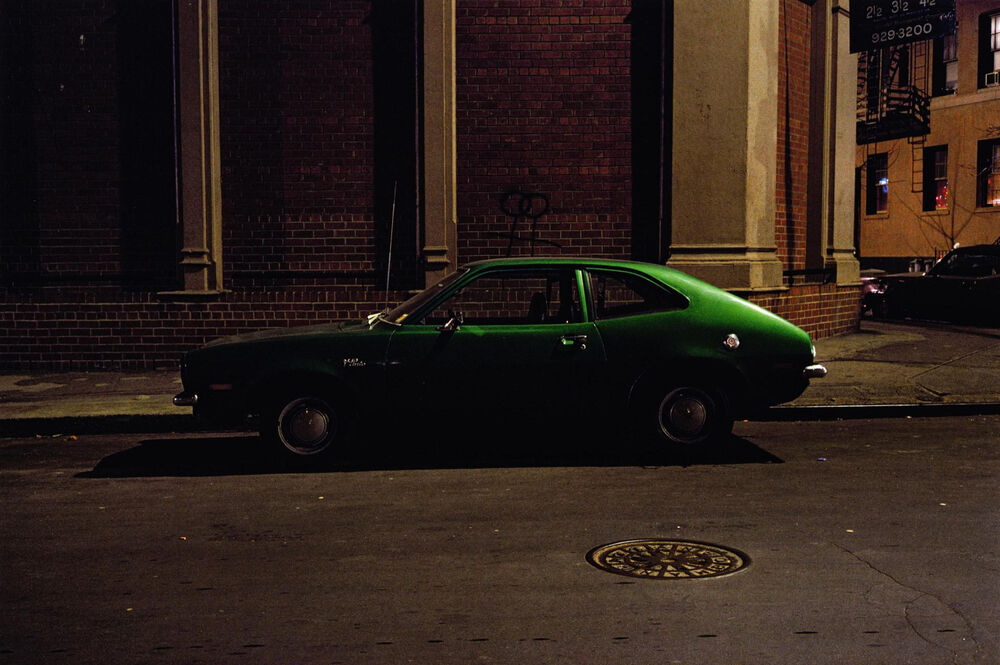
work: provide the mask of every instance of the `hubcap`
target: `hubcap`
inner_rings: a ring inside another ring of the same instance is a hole
[[[707,395],[700,391],[688,389],[679,389],[668,394],[661,403],[659,413],[659,419],[661,430],[670,439],[689,443],[693,443],[704,437],[710,425],[711,413],[711,402]]]
[[[319,453],[328,447],[335,433],[336,424],[332,409],[322,400],[307,398],[300,398],[286,405],[279,416],[278,423],[279,435],[284,446],[296,454],[307,455]]]

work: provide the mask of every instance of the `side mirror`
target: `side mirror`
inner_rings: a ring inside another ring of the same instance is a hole
[[[451,311],[449,314],[449,320],[437,329],[441,332],[451,333],[458,330],[464,321],[463,315],[461,311]]]

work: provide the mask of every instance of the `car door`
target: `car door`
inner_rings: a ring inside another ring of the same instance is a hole
[[[662,362],[671,357],[681,357],[692,344],[697,345],[699,340],[690,338],[690,322],[678,314],[688,307],[688,300],[678,293],[641,275],[626,271],[603,268],[588,270],[590,293],[590,312],[600,331],[608,362],[611,394],[625,392],[640,375],[649,370],[651,363]]]
[[[475,274],[457,289],[412,320],[407,320],[391,337],[386,359],[390,393],[398,404],[445,408],[487,407],[505,409],[564,406],[586,396],[588,389],[604,362],[604,351],[595,325],[585,317],[580,296],[581,274],[568,267],[547,269],[539,268],[495,269]]]

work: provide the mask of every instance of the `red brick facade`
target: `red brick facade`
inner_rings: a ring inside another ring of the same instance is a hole
[[[416,281],[397,283],[386,295],[383,259],[388,211],[378,205],[398,186],[397,233],[413,236],[419,191],[406,190],[419,173],[385,171],[390,155],[407,167],[410,116],[385,112],[407,101],[405,66],[387,74],[398,58],[378,58],[378,49],[396,39],[371,0],[219,1],[224,294],[195,303],[159,294],[176,289],[177,212],[162,186],[174,177],[170,103],[148,102],[172,91],[143,76],[146,67],[162,67],[164,24],[152,24],[169,0],[137,0],[131,12],[119,2],[10,0],[0,8],[0,49],[6,63],[3,135],[0,177],[15,187],[1,198],[0,367],[8,370],[173,367],[182,351],[219,336],[262,328],[354,318],[403,298]],[[504,3],[458,0],[456,74],[458,257],[463,262],[505,254],[512,220],[501,208],[503,195],[511,190],[545,194],[551,210],[538,220],[536,252],[623,257],[632,255],[632,162],[629,0],[521,0]],[[787,0],[781,3],[777,217],[775,221],[778,256],[791,270],[804,267],[807,149],[809,130],[809,5]],[[857,288],[794,286],[785,293],[752,298],[818,336],[844,332],[857,324]],[[420,239],[411,237],[398,250],[414,260]],[[152,131],[139,120],[152,115],[162,130]],[[516,241],[513,254],[529,253],[530,245]],[[531,222],[522,220],[519,232],[526,237]],[[143,53],[143,68],[128,64]],[[165,105],[167,122],[155,115]]]
[[[373,209],[374,121],[372,90],[372,31],[366,23],[372,3],[363,1],[289,3],[279,0],[247,3],[220,2],[220,77],[221,87],[224,275],[241,285],[252,275],[325,271],[352,272],[371,270],[374,259]]]
[[[751,301],[795,323],[808,332],[815,339],[827,337],[857,329],[859,317],[859,298],[857,289],[840,287],[833,284],[811,284],[791,288],[787,293],[752,297]]]
[[[630,167],[629,26],[624,22],[629,12],[628,0],[571,3],[536,0],[506,3],[472,0],[458,4],[457,93],[458,99],[459,253],[463,261],[495,257],[506,253],[512,219],[500,210],[499,195],[512,190],[548,195],[552,211],[537,220],[537,238],[559,244],[559,248],[538,245],[539,253],[628,257],[630,253]],[[530,246],[516,242],[513,255],[529,253]]]
[[[809,175],[811,22],[810,7],[804,3],[783,1],[779,4],[780,20],[778,99],[778,149],[776,159],[776,204],[775,237],[778,257],[788,271],[804,270],[806,266],[807,179]],[[790,290],[779,295],[751,296],[752,301],[796,323],[816,338],[840,334],[855,329],[859,319],[858,292],[856,287],[838,287],[833,284],[798,284],[795,279],[785,279]]]
[[[806,177],[808,173],[810,70],[810,8],[802,2],[782,2],[780,6],[781,38],[779,45],[778,116],[778,152],[776,158],[777,183],[775,233],[778,257],[789,269],[805,269],[805,221],[807,206]]]

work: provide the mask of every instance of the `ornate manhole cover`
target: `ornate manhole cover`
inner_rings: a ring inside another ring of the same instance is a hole
[[[588,561],[600,569],[613,573],[632,577],[656,579],[697,579],[727,575],[738,571],[749,565],[749,557],[743,553],[733,549],[696,541],[682,540],[630,540],[600,546],[590,551],[587,556]]]

